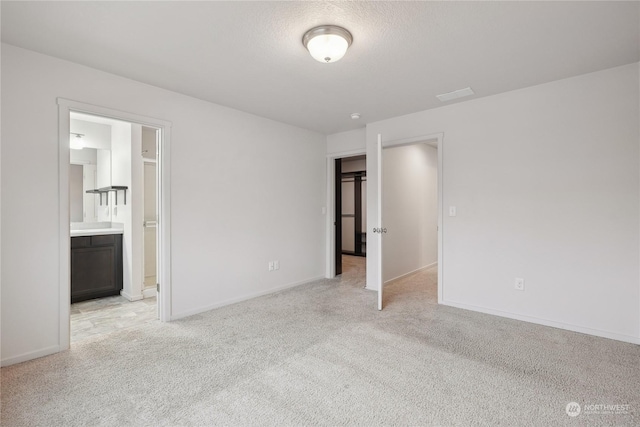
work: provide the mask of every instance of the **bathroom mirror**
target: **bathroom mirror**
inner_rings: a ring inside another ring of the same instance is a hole
[[[111,186],[111,154],[110,150],[90,148],[84,148],[80,150],[70,150],[70,172],[69,176],[70,188],[70,222],[111,222],[111,212],[110,207],[107,203],[107,194],[102,194],[102,206],[100,202],[100,194],[87,193],[88,190]]]
[[[80,223],[111,222],[112,216],[109,193],[87,193],[87,191],[111,186],[112,169],[111,126],[104,118],[73,112],[70,118],[70,168],[69,179],[70,201],[70,223]]]

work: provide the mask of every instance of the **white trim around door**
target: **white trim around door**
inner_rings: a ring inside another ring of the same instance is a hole
[[[442,304],[444,299],[444,281],[443,268],[444,264],[443,249],[443,233],[444,235],[443,220],[444,215],[443,208],[443,178],[444,146],[443,142],[444,138],[444,132],[420,136],[386,141],[384,141],[379,134],[381,149],[424,143],[437,147],[438,152],[437,167],[437,171],[438,181],[437,185],[438,199],[438,234],[438,304]],[[367,257],[367,262],[377,263],[373,268],[377,271],[379,283],[375,283],[381,299],[381,290],[384,284],[381,270],[377,264],[382,262],[382,246],[378,245],[377,247],[373,247],[370,254],[371,258]],[[378,193],[377,201],[381,202],[380,191],[381,182],[378,187],[371,186],[372,190],[374,187]],[[367,216],[370,218],[379,218],[378,213],[368,212]],[[381,159],[376,159],[378,163],[378,169],[376,176],[381,172]],[[379,298],[378,305],[378,309],[382,309],[382,302]],[[381,211],[381,205],[373,208]],[[373,150],[378,158],[377,150]],[[379,227],[385,227],[382,222]]]
[[[326,218],[326,267],[325,278],[333,278],[336,276],[335,253],[335,222],[337,219],[335,216],[335,160],[341,158],[347,158],[366,154],[366,149],[335,153],[327,154],[327,180]]]
[[[158,244],[160,268],[158,272],[160,287],[158,298],[159,318],[164,322],[171,320],[171,260],[170,175],[171,122],[159,119],[97,106],[66,99],[58,98],[59,130],[58,141],[59,147],[59,264],[59,352],[70,348],[70,236],[69,184],[70,149],[69,145],[70,125],[70,112],[77,112],[110,118],[160,129],[161,137],[158,153],[159,201],[159,240]]]

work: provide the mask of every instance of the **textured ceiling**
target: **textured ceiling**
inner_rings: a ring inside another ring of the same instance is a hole
[[[370,122],[441,106],[435,95],[470,86],[480,97],[634,62],[640,61],[640,2],[218,2],[1,2],[2,41],[195,97],[326,134],[361,127]],[[300,42],[304,32],[314,26],[327,23],[344,26],[353,34],[354,42],[342,61],[324,65],[312,59]],[[358,122],[349,117],[352,112],[362,113]]]

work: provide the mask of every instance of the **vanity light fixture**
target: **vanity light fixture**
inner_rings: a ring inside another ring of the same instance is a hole
[[[82,139],[84,136],[84,134],[76,133],[72,132],[69,134],[74,135],[76,135],[74,137],[70,137],[70,148],[72,149],[79,150],[84,148],[84,143]]]
[[[353,40],[351,33],[344,28],[332,25],[322,25],[308,30],[304,35],[302,41],[303,45],[307,48],[312,57],[318,61],[328,63],[337,61],[343,57]]]

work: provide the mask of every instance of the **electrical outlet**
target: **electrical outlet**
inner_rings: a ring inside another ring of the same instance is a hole
[[[524,279],[522,278],[515,278],[514,290],[515,289],[520,291],[524,291]]]
[[[273,261],[269,261],[268,266],[268,270],[270,271],[274,271],[274,263]]]
[[[280,266],[279,264],[279,260],[275,260],[277,261],[274,261],[274,268],[275,270],[279,270]]]

